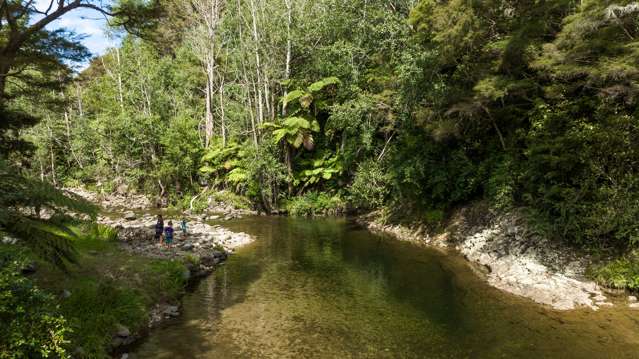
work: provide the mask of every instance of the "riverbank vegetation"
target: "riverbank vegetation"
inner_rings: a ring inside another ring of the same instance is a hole
[[[0,248],[0,261],[2,265],[0,275],[0,316],[5,324],[0,331],[4,338],[0,343],[0,356],[9,358],[28,357],[70,357],[93,358],[108,357],[108,351],[114,348],[112,342],[118,331],[126,330],[131,337],[147,332],[152,308],[159,303],[176,303],[183,292],[189,278],[187,269],[182,261],[157,260],[133,255],[121,249],[117,242],[117,232],[108,227],[83,224],[71,226],[76,235],[70,241],[75,253],[75,262],[62,269],[18,245],[3,244]]]
[[[625,273],[636,273],[636,256],[630,254],[639,242],[639,125],[637,121],[639,5],[632,1],[556,0],[541,2],[496,0],[480,1],[380,0],[195,0],[117,1],[108,9],[82,0],[75,5],[95,8],[112,17],[113,30],[123,40],[76,75],[70,66],[90,57],[76,35],[62,30],[47,30],[46,25],[66,13],[75,2],[61,1],[43,17],[30,1],[12,1],[1,7],[0,48],[0,234],[18,238],[28,249],[62,267],[74,257],[66,214],[73,213],[95,218],[96,208],[55,188],[80,185],[108,193],[124,185],[130,190],[146,193],[181,208],[206,206],[205,193],[223,191],[240,206],[251,206],[265,212],[299,215],[330,215],[381,209],[393,221],[439,222],[454,208],[476,200],[487,200],[495,211],[525,208],[532,223],[548,237],[581,247],[627,255],[595,275],[603,282],[636,289]],[[51,353],[59,351],[70,324],[54,313],[37,319],[52,328]],[[46,294],[27,290],[30,300],[49,303]],[[8,281],[16,282],[15,268],[2,266]],[[102,287],[88,284],[79,292],[96,293]],[[31,286],[20,278],[21,289]],[[52,216],[39,215],[45,208]]]
[[[473,200],[488,199],[497,210],[525,206],[540,230],[560,240],[595,248],[629,248],[638,241],[637,148],[635,46],[637,7],[633,2],[557,1],[542,3],[491,1],[481,3],[420,1],[240,1],[184,2],[176,0],[156,3],[160,21],[151,19],[123,38],[122,44],[97,58],[60,92],[40,93],[41,98],[60,104],[50,109],[25,100],[13,106],[38,114],[42,121],[24,135],[37,144],[32,172],[57,184],[82,184],[109,192],[123,183],[136,190],[167,198],[174,203],[207,189],[226,190],[246,197],[263,211],[287,210],[294,214],[329,214],[383,208],[414,218],[430,217]]]

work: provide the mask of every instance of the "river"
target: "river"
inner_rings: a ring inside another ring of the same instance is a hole
[[[475,273],[464,259],[457,256],[376,235],[345,219],[298,219],[279,217],[251,217],[224,223],[229,229],[246,232],[256,237],[257,241],[240,250],[215,272],[184,298],[182,316],[170,324],[156,330],[129,356],[137,358],[639,358],[639,312],[626,309],[621,305],[596,311],[585,309],[566,312],[554,311],[490,287]]]

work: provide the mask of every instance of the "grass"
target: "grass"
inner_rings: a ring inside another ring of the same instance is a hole
[[[95,358],[108,357],[107,348],[118,325],[124,325],[134,332],[143,330],[147,327],[150,307],[159,302],[174,302],[181,296],[187,283],[187,269],[182,261],[156,260],[132,255],[120,249],[116,241],[117,233],[105,226],[88,226],[73,229],[81,235],[75,244],[78,254],[78,265],[71,265],[66,273],[45,262],[40,263],[40,269],[36,272],[34,280],[38,286],[58,295],[61,312],[69,323],[73,331],[69,337],[72,351],[77,347],[82,347],[85,357]],[[70,295],[66,296],[62,295],[66,290]]]

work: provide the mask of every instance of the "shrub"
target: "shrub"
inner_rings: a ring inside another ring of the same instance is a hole
[[[21,270],[26,264],[26,260],[3,251],[0,255],[0,322],[0,358],[16,358],[69,357],[65,347],[69,342],[67,338],[70,330],[67,322],[54,302],[54,298],[33,285],[32,281],[21,274]]]
[[[150,279],[156,283],[153,283],[155,289],[168,298],[175,298],[183,291],[188,279],[184,275],[186,268],[182,262],[171,260],[173,261],[160,260],[162,261],[157,261],[151,264],[151,270],[155,275]]]
[[[598,282],[603,285],[613,288],[634,290],[635,291],[639,290],[639,257],[636,252],[626,257],[620,258],[601,266],[591,269],[590,275]]]
[[[230,191],[224,191],[214,192],[209,195],[213,200],[230,205],[237,209],[246,209],[250,208],[250,201],[245,197],[234,193]]]
[[[514,196],[517,190],[516,185],[516,180],[514,167],[511,159],[502,159],[490,172],[486,187],[486,192],[492,207],[499,210],[506,210],[512,207],[515,201]]]
[[[322,192],[310,192],[301,196],[295,197],[286,202],[286,211],[292,216],[327,216],[343,214],[346,210],[346,203],[339,194],[332,195]]]
[[[441,210],[429,210],[425,212],[424,219],[425,223],[431,226],[436,226],[440,224],[444,219],[445,215],[445,212]]]
[[[390,175],[386,173],[385,169],[379,161],[373,160],[368,160],[359,165],[352,184],[349,189],[352,203],[358,208],[365,209],[374,209],[382,207],[389,193],[389,189]]]

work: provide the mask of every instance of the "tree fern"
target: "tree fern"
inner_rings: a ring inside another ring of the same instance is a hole
[[[75,254],[71,241],[77,235],[66,226],[69,219],[68,214],[84,215],[94,220],[97,213],[97,207],[89,202],[70,192],[59,190],[47,183],[24,175],[20,170],[10,165],[4,160],[0,160],[0,231],[18,239],[21,244],[30,248],[43,258],[50,261],[61,268],[65,268],[65,262],[75,262]],[[40,215],[44,209],[45,215]]]

